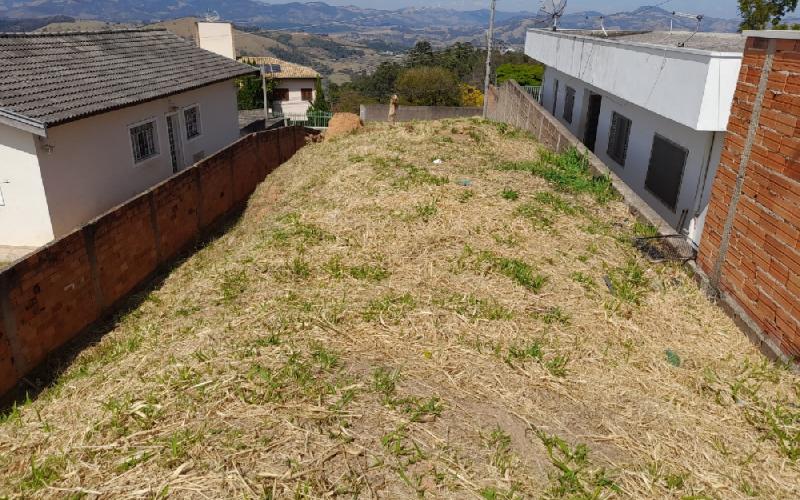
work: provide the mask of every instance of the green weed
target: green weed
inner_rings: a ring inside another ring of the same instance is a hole
[[[588,158],[572,147],[569,151],[559,154],[543,149],[539,153],[540,157],[538,161],[531,161],[500,164],[499,168],[503,170],[526,171],[543,178],[560,191],[576,194],[586,193],[590,195],[599,203],[604,203],[618,198],[608,176],[595,176],[590,172]]]
[[[640,266],[636,260],[630,259],[624,266],[612,269],[608,273],[608,279],[610,283],[610,290],[613,296],[623,302],[639,305],[650,286],[650,282],[645,274],[645,270]]]
[[[534,317],[549,325],[557,323],[563,325],[567,325],[570,320],[570,316],[559,307],[555,306],[547,309],[543,311],[534,313]]]
[[[532,266],[518,259],[502,257],[496,255],[492,252],[488,251],[482,251],[477,256],[477,261],[478,265],[488,265],[492,270],[501,274],[534,293],[539,293],[547,281],[546,277],[540,274],[537,274]]]
[[[426,223],[430,221],[437,214],[438,210],[437,204],[435,200],[428,203],[421,204],[415,205],[415,217],[420,219]]]
[[[637,220],[634,224],[633,228],[633,232],[636,237],[654,237],[659,235],[659,231],[655,226],[651,224],[646,222],[642,222]]]
[[[363,311],[362,316],[366,321],[385,320],[396,321],[405,315],[416,307],[416,301],[410,293],[405,293],[401,295],[395,294],[389,294],[369,302],[366,309]]]
[[[572,280],[580,284],[585,290],[590,291],[595,289],[597,285],[594,279],[590,276],[581,272],[574,272],[569,276]]]
[[[518,200],[519,196],[518,192],[514,190],[509,188],[505,188],[501,193],[502,198],[503,198],[510,201],[514,201]]]
[[[552,483],[546,494],[555,498],[576,498],[595,499],[604,497],[613,492],[618,494],[622,491],[606,474],[605,469],[592,470],[591,464],[588,458],[589,450],[585,444],[579,444],[573,447],[557,436],[550,436],[538,430],[537,435],[545,446],[551,462],[556,468],[557,472],[551,475]]]
[[[446,308],[473,321],[481,319],[490,320],[508,320],[513,318],[513,314],[501,304],[493,299],[482,299],[470,294],[465,295],[452,295],[436,302]]]

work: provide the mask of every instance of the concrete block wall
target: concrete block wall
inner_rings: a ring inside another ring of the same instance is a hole
[[[426,106],[408,106],[400,105],[396,117],[396,121],[401,122],[417,120],[424,121],[437,120],[451,118],[460,118],[482,116],[482,108],[472,107]],[[389,105],[388,104],[372,104],[360,106],[360,117],[362,122],[388,122],[388,117]]]
[[[301,126],[263,132],[247,136],[207,159],[186,169],[71,233],[22,259],[0,273],[0,395],[4,394],[51,353],[89,328],[108,314],[133,291],[148,281],[158,269],[194,243],[221,219],[241,206],[269,172],[292,156],[305,142],[305,131]]]
[[[711,285],[749,328],[764,348],[788,359],[800,359],[800,34],[773,32],[750,32],[736,91],[724,150],[714,183],[698,261],[699,268],[707,275]]]

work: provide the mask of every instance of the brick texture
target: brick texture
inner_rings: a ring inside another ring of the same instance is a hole
[[[249,135],[209,158],[188,168],[79,229],[39,250],[0,273],[0,396],[12,388],[18,380],[65,343],[79,335],[107,315],[134,290],[147,282],[159,266],[173,259],[227,214],[239,208],[269,172],[288,159],[305,143],[305,130],[299,126]]]
[[[745,174],[742,191],[733,221],[729,249],[721,268],[720,289],[737,302],[770,341],[789,357],[800,358],[800,231],[800,82],[800,43],[788,40],[777,40],[776,50],[763,101],[763,108]],[[698,262],[702,270],[710,275],[719,256],[723,233],[751,121],[759,83],[766,60],[768,40],[750,38],[747,45],[736,91],[725,146],[713,186]]]

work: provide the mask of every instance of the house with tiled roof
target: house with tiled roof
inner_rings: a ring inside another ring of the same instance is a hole
[[[165,30],[118,30],[90,32],[0,34],[0,215],[0,246],[39,246],[66,233],[238,139],[239,133],[235,78],[258,73],[257,69],[202,49]]]
[[[320,75],[317,71],[311,68],[272,57],[240,57],[241,62],[265,68],[264,75],[275,82],[275,88],[270,97],[270,105],[273,115],[305,115],[316,97],[315,84]]]

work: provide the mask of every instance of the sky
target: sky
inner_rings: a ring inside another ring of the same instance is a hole
[[[462,10],[471,10],[489,7],[489,0],[322,0],[333,5],[354,5],[365,7],[388,9],[395,9],[408,6],[446,7]],[[737,0],[671,0],[661,7],[667,10],[674,10],[696,14],[703,14],[714,17],[733,18],[738,18]],[[663,0],[568,0],[567,12],[574,12],[592,10],[608,13],[633,10],[640,6],[660,3]],[[540,0],[497,0],[498,9],[505,11],[537,11],[540,4]],[[273,3],[283,3],[290,0],[269,0]]]

